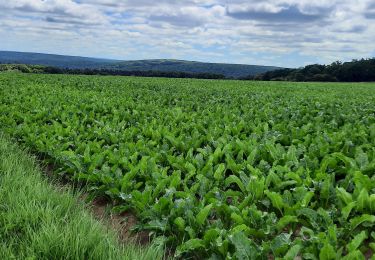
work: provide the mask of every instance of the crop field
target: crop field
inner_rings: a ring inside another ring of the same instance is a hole
[[[113,202],[115,212],[132,212],[139,219],[138,230],[147,230],[174,251],[174,255],[179,258],[246,259],[374,259],[375,243],[375,84],[342,84],[226,81],[121,77],[5,74],[0,74],[0,129],[28,147],[56,166],[55,173],[85,184],[94,196],[105,196]]]

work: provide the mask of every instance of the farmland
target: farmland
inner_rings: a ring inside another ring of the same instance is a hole
[[[175,250],[175,256],[184,258],[243,259],[295,258],[312,259],[370,259],[375,248],[375,84],[350,84],[223,81],[121,77],[43,75],[0,73],[0,129],[53,165],[56,173],[83,184],[96,197],[106,197],[112,201],[114,212],[133,212],[139,221],[136,229],[149,231]]]

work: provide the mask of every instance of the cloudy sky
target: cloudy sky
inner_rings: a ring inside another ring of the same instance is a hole
[[[271,65],[290,67],[302,66],[311,63],[329,63],[333,61],[375,56],[375,0],[194,0],[122,0],[0,0],[0,50],[15,50],[131,60],[136,59],[167,58],[219,62]]]

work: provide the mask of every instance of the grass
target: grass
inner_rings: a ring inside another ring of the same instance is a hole
[[[120,244],[113,231],[109,230],[101,223],[95,220],[86,209],[84,204],[78,200],[78,196],[70,190],[60,189],[48,182],[44,177],[34,158],[14,144],[0,133],[0,259],[162,259],[162,253],[153,246],[145,248],[133,244],[125,245]]]

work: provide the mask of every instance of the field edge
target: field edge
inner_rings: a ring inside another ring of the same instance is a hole
[[[114,232],[99,221],[95,220],[79,199],[78,194],[74,194],[71,189],[55,187],[45,178],[35,159],[24,149],[15,144],[4,134],[0,133],[0,255],[0,259],[115,259],[162,259],[162,252],[154,246],[138,246],[132,243],[126,244],[120,244]]]

